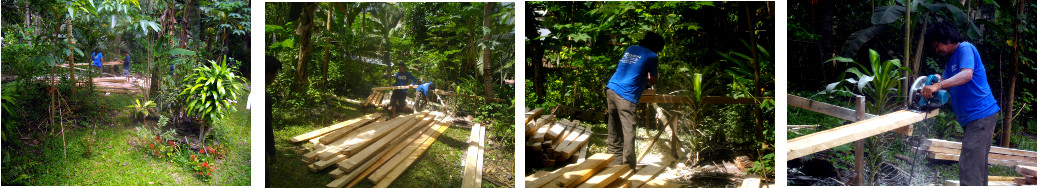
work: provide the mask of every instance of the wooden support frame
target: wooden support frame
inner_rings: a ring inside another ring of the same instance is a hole
[[[896,112],[827,130],[789,140],[787,146],[787,160],[791,160],[797,158],[810,154],[828,149],[844,144],[876,135],[897,129],[910,126],[914,123],[938,115],[939,110],[934,110],[928,113],[922,113],[906,110],[902,110]]]

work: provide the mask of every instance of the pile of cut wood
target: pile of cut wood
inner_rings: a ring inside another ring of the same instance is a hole
[[[363,107],[383,107],[386,103],[387,105],[391,95],[389,93],[378,91],[372,91],[372,92],[365,100],[362,104]]]
[[[294,137],[290,139],[293,143],[306,142],[314,143],[315,147],[309,153],[303,154],[303,160],[311,171],[316,172],[332,167],[334,170],[329,173],[334,180],[326,187],[351,187],[365,179],[369,180],[378,187],[387,187],[421,156],[436,139],[441,134],[451,125],[442,121],[446,116],[437,112],[421,112],[385,120],[378,114],[373,114],[336,124]]]
[[[1037,166],[1037,152],[992,146],[988,155],[988,163],[1009,166],[1021,165],[1032,166]],[[935,139],[929,139],[925,141],[923,149],[928,152],[927,156],[932,159],[958,161],[961,151],[961,143],[957,142]]]
[[[619,165],[609,166],[615,156],[611,154],[598,153],[581,162],[568,165],[551,172],[545,171],[540,171],[526,177],[525,180],[526,187],[530,188],[551,187],[563,187],[570,188],[574,187],[587,188],[612,187],[632,188],[643,187],[680,187],[680,185],[659,179],[654,179],[657,175],[663,171],[668,164],[665,162],[661,165],[652,165],[646,166],[638,170],[631,170],[628,165]]]
[[[586,148],[590,137],[593,133],[590,128],[579,125],[579,120],[571,121],[564,119],[556,120],[555,115],[542,115],[545,110],[538,108],[526,113],[525,128],[527,156],[539,156],[534,159],[526,158],[533,161],[540,160],[544,166],[556,166],[570,160],[574,155],[579,156],[585,156]]]
[[[1023,175],[1023,177],[1022,178],[1018,178],[1014,179],[1015,184],[1020,185],[1037,185],[1037,167],[1033,166],[1031,166],[1017,165],[1015,169],[1017,169],[1015,170]]]

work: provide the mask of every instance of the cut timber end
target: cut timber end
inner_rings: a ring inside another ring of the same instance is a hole
[[[610,163],[612,162],[614,155],[610,154],[599,153],[592,156],[590,158],[574,168],[570,171],[565,173],[553,182],[550,183],[549,186],[556,186],[570,188],[577,187],[575,186],[581,184]]]
[[[896,112],[831,129],[799,137],[788,141],[787,148],[787,159],[790,160],[838,146],[844,144],[876,135],[896,129],[901,128],[934,116],[939,114],[937,109],[929,113],[922,113],[906,110],[902,110]]]
[[[626,173],[630,170],[629,165],[615,165],[606,169],[595,175],[579,186],[579,188],[603,188],[619,178],[622,175]]]

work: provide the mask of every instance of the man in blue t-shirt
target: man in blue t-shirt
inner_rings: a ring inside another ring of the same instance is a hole
[[[418,96],[417,95],[418,100],[416,104],[418,105],[417,109],[425,108],[425,107],[431,99],[429,97],[431,92],[435,87],[432,82],[428,82],[417,86],[416,89]]]
[[[608,82],[606,91],[608,116],[608,152],[616,156],[611,165],[619,165],[624,164],[629,165],[632,170],[636,168],[636,156],[634,150],[635,125],[637,121],[635,113],[637,104],[643,90],[651,84],[656,84],[658,76],[658,54],[664,47],[665,43],[661,35],[649,31],[640,41],[638,45],[628,47],[619,61],[615,72]]]
[[[933,41],[929,44],[940,56],[948,58],[941,78],[948,78],[921,89],[921,95],[925,97],[932,97],[932,93],[941,89],[948,89],[950,96],[950,102],[956,119],[964,128],[964,137],[962,141],[962,151],[959,160],[960,169],[959,176],[962,186],[968,186],[987,185],[988,181],[987,161],[993,135],[994,126],[997,120],[997,113],[1000,109],[990,90],[988,83],[985,69],[977,49],[970,42],[964,42],[958,31],[948,23],[944,22],[936,24],[926,32],[926,39]]]
[[[414,76],[406,70],[406,66],[402,63],[397,65],[398,72],[393,75],[394,82],[393,86],[413,86],[416,80]],[[395,117],[398,110],[405,107],[406,103],[406,95],[407,89],[397,89],[392,92],[389,107],[390,107],[391,117]]]
[[[123,61],[123,76],[129,76],[129,70],[131,65],[129,52],[124,50],[123,53],[125,57]]]
[[[93,64],[99,71],[103,72],[102,62],[103,56],[101,52],[95,52],[97,53],[93,53],[91,57],[93,60]]]

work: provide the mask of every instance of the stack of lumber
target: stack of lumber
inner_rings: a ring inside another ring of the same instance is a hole
[[[362,104],[363,107],[380,107],[384,106],[385,103],[386,105],[391,95],[389,93],[378,91],[372,91],[372,92],[365,100]]]
[[[571,121],[564,119],[556,120],[556,116],[548,114],[543,116],[544,109],[538,108],[526,113],[525,129],[527,153],[535,154],[541,156],[544,166],[554,166],[562,163],[556,163],[556,161],[567,161],[572,157],[585,149],[593,132],[590,128],[579,125],[579,120]]]
[[[1023,177],[1013,179],[1014,183],[1018,185],[1037,185],[1037,167],[1033,166],[1016,165],[1015,169],[1016,171],[1023,175]]]
[[[634,188],[641,187],[680,187],[679,185],[659,179],[653,179],[666,168],[658,165],[650,165],[635,171],[630,169],[629,165],[620,165],[608,166],[615,157],[611,154],[598,153],[587,159],[577,163],[571,164],[553,171],[540,171],[526,177],[525,180],[525,187],[531,188],[550,187],[565,187],[569,188],[574,187],[589,188],[612,187]]]
[[[1009,166],[1023,165],[1030,166],[1037,166],[1037,152],[992,146],[988,155],[988,163]],[[957,142],[935,139],[929,139],[925,141],[922,149],[927,152],[927,156],[932,159],[958,161],[961,154],[961,143]]]
[[[1009,186],[1026,185],[1024,184],[1019,184],[1015,183],[1016,179],[1024,178],[1022,177],[998,176],[988,176],[988,181],[987,185],[990,186]],[[961,186],[960,184],[960,180],[945,180],[943,184],[945,186]]]
[[[469,141],[469,147],[466,153],[464,177],[462,187],[467,188],[481,187],[482,183],[482,168],[484,149],[485,146],[484,141],[486,127],[476,123],[471,130],[471,135]]]
[[[352,187],[366,178],[377,187],[387,187],[417,160],[436,139],[441,134],[450,126],[441,120],[446,117],[438,112],[421,112],[385,120],[381,120],[380,115],[374,114],[336,124],[294,137],[290,141],[295,142],[303,142],[308,141],[314,144],[313,150],[303,155],[303,160],[311,171],[316,172],[328,169],[332,169],[329,174],[334,180],[326,187]]]

